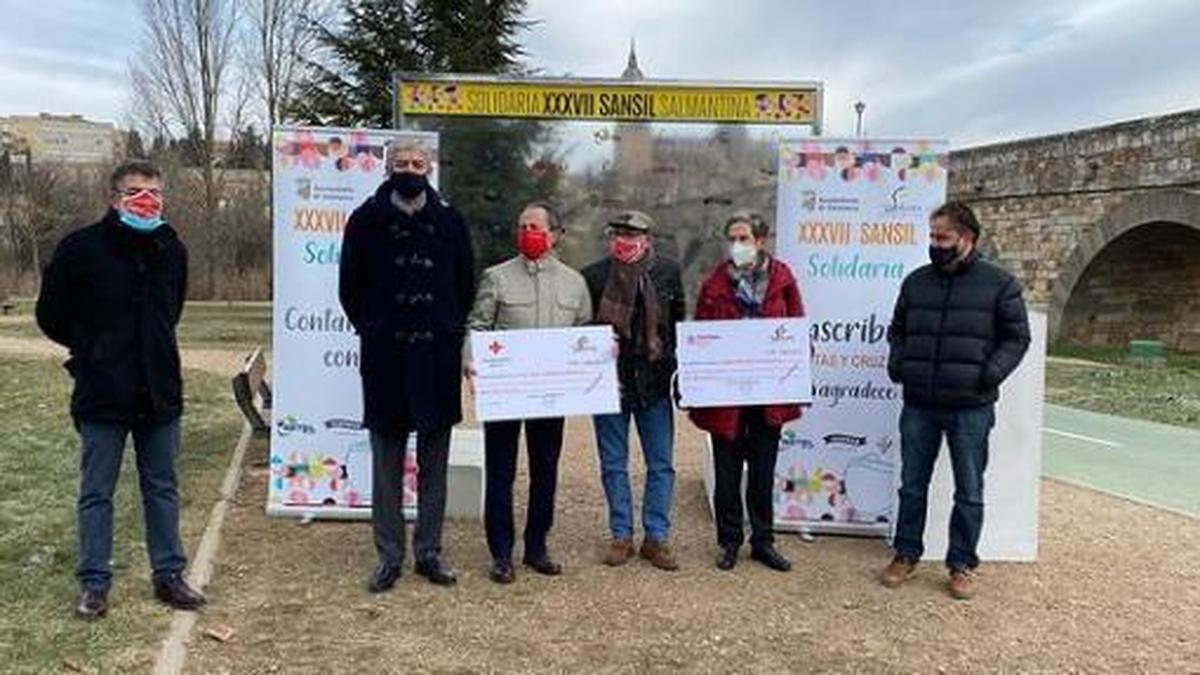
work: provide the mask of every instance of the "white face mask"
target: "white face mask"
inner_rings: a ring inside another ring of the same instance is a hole
[[[757,248],[754,244],[747,242],[736,242],[729,245],[729,256],[735,267],[742,268],[752,264],[757,260]]]

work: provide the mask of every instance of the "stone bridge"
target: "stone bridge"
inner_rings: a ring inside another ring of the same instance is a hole
[[[984,228],[983,252],[1018,274],[1026,287],[1029,302],[1048,310],[1052,338],[1089,345],[1119,345],[1131,339],[1159,339],[1172,348],[1200,351],[1200,109],[1049,136],[952,152],[949,196],[967,201],[976,209]]]

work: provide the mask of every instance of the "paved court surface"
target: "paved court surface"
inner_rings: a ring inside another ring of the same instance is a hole
[[[1043,473],[1048,476],[1084,485],[1151,504],[1189,513],[1200,518],[1200,431],[1143,421],[1117,417],[1047,404],[1044,417]]]

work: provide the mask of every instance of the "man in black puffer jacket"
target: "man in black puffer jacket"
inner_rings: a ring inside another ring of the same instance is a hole
[[[944,435],[949,445],[956,488],[946,563],[950,571],[949,592],[962,600],[973,595],[972,571],[979,563],[976,549],[983,522],[983,476],[988,457],[988,437],[993,424],[999,384],[1016,369],[1031,342],[1021,285],[1010,273],[981,259],[976,248],[981,229],[974,213],[962,202],[948,202],[931,215],[931,263],[914,271],[903,282],[889,330],[890,350],[888,368],[891,379],[903,386],[905,404],[900,421],[903,466],[899,514],[894,540],[895,558],[882,574],[883,584],[894,588],[904,582],[922,556],[929,482]]]
[[[179,452],[182,384],[175,331],[186,295],[187,259],[185,247],[162,217],[163,207],[160,170],[148,162],[135,160],[117,167],[111,178],[112,207],[100,222],[71,233],[58,245],[43,276],[36,311],[37,322],[47,337],[71,350],[65,367],[75,380],[70,411],[82,439],[81,482],[77,508],[78,550],[77,575],[82,588],[75,610],[78,617],[89,620],[105,616],[112,575],[113,498],[127,436],[133,435],[146,525],[146,540],[156,597],[176,609],[197,610],[206,600],[182,579],[186,561],[178,529],[179,501],[175,463]]]

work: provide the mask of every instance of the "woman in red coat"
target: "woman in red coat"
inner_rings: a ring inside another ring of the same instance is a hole
[[[715,507],[719,553],[716,564],[720,570],[730,570],[736,565],[739,548],[743,542],[741,479],[744,465],[749,466],[745,500],[750,520],[752,558],[777,571],[787,572],[792,564],[773,547],[773,493],[777,452],[782,425],[801,416],[798,404],[721,408],[696,408],[689,412],[692,422],[712,435],[715,476]],[[770,229],[760,214],[752,212],[737,212],[726,222],[725,235],[728,242],[728,257],[702,285],[694,319],[699,320],[731,320],[804,316],[804,311],[798,285],[787,265],[767,253],[764,246]]]

